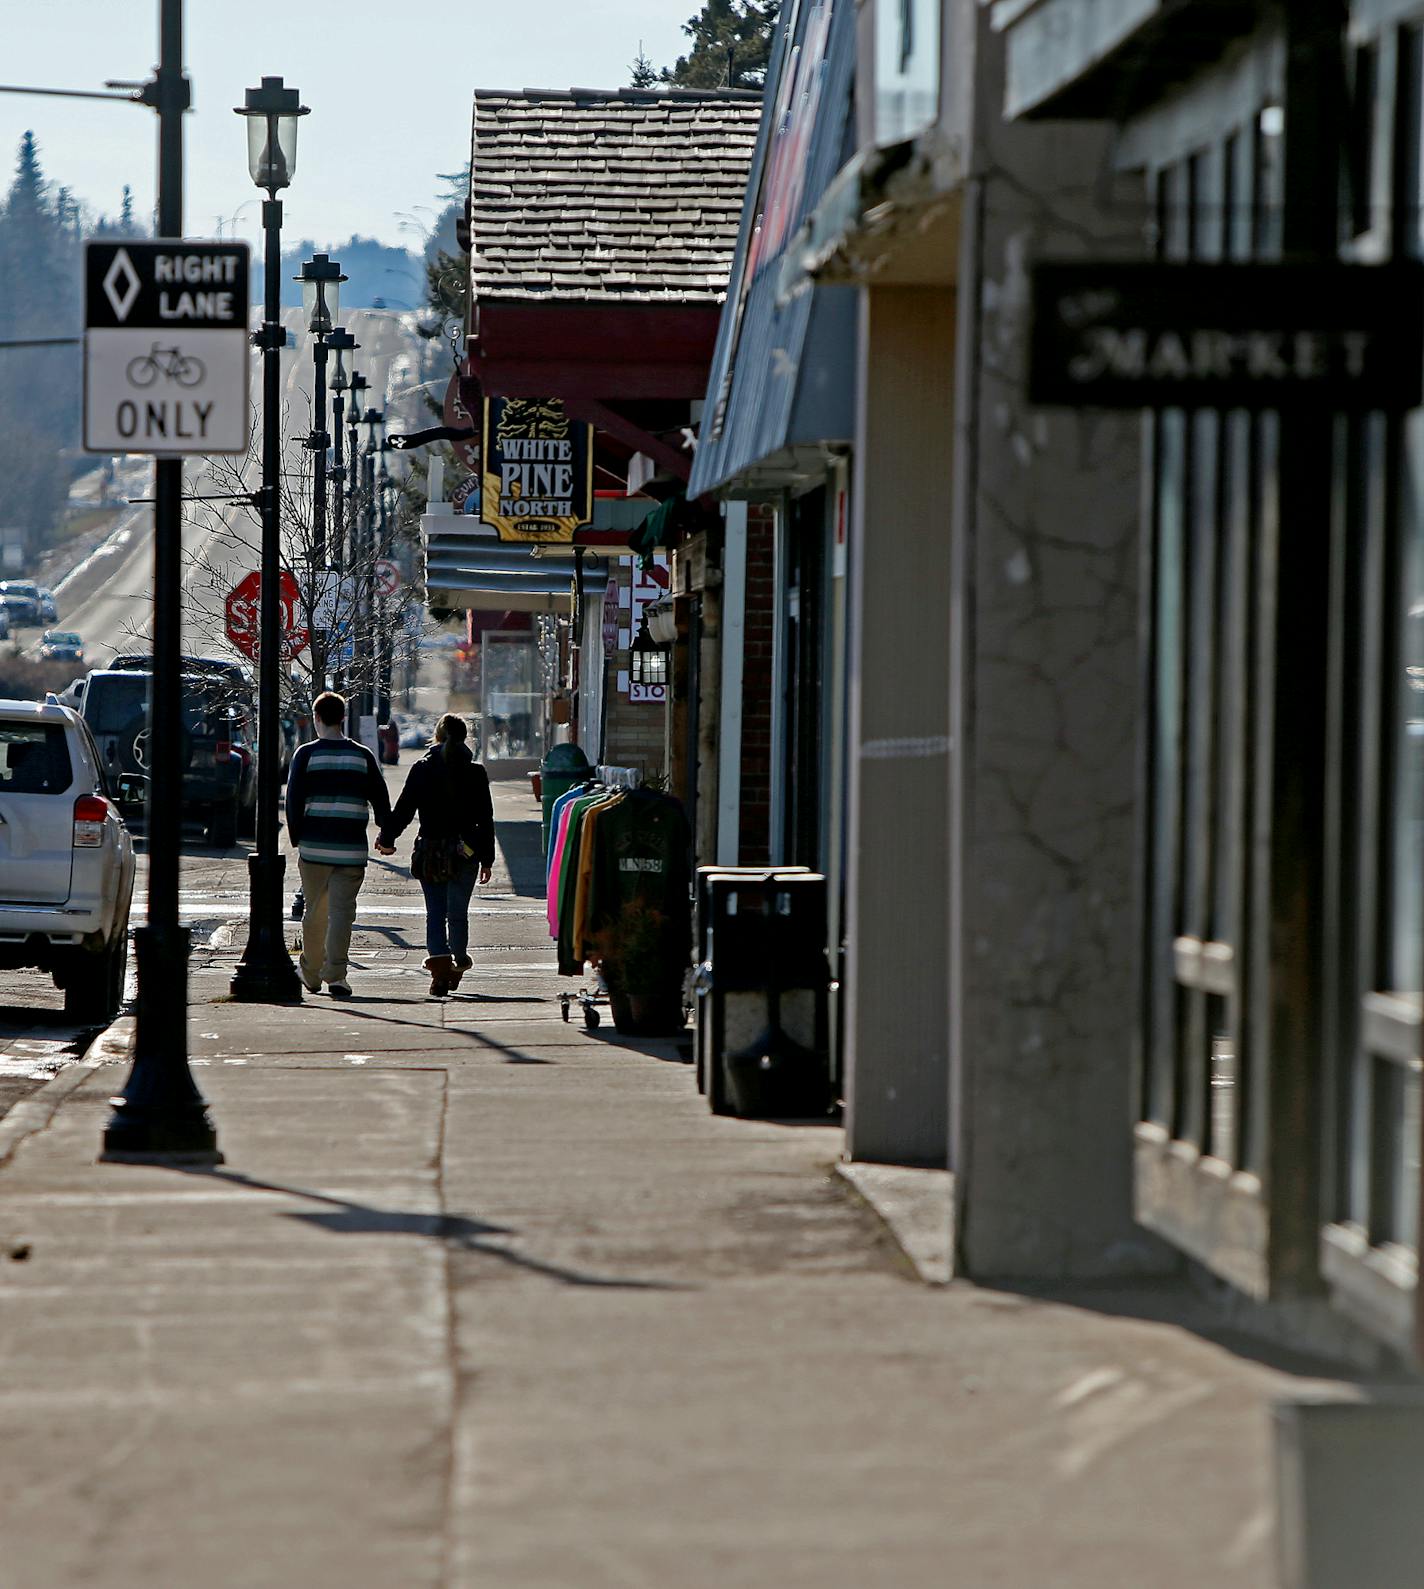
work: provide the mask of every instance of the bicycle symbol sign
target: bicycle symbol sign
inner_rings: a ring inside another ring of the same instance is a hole
[[[246,244],[181,241],[94,241],[85,249],[84,443],[87,451],[166,455],[243,453],[247,447],[249,423],[249,252]]]
[[[165,347],[155,342],[147,355],[132,359],[126,369],[126,377],[130,385],[140,389],[150,388],[159,380],[172,381],[185,388],[200,386],[206,377],[206,368],[201,360],[184,354],[179,346]]]

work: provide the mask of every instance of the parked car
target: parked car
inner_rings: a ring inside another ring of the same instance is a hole
[[[3,598],[0,598],[0,641],[10,638],[11,631],[8,610]]]
[[[57,623],[58,613],[56,599],[53,592],[45,588],[39,588],[40,621],[49,624]]]
[[[183,726],[183,800],[185,811],[203,823],[210,844],[230,847],[255,804],[256,755],[235,736],[241,724],[221,684],[210,675],[185,673],[182,682]],[[147,774],[149,735],[148,707],[150,675],[129,669],[91,671],[83,688],[82,714],[98,744],[105,768],[111,774]]]
[[[112,1020],[122,1000],[127,954],[127,932],[135,870],[133,843],[115,801],[142,799],[142,778],[109,778],[92,735],[77,713],[62,705],[0,700],[0,968],[36,967],[47,972],[64,992],[66,1013],[84,1021]]]
[[[0,596],[6,600],[12,627],[36,626],[42,623],[40,589],[33,581],[0,581]]]
[[[51,661],[68,661],[80,663],[84,660],[82,637],[76,632],[50,629],[43,634],[39,655],[42,660]]]

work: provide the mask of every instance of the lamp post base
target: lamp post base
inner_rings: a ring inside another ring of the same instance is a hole
[[[111,1100],[114,1110],[104,1131],[100,1161],[218,1166],[223,1160],[205,1102],[189,1070],[186,1047],[186,993],[176,1001],[159,998],[158,987],[171,988],[173,967],[186,967],[188,935],[186,929],[148,926],[135,931],[134,940],[140,987],[134,1059],[123,1093]]]
[[[302,1002],[302,984],[284,941],[283,884],[285,856],[254,853],[248,859],[250,882],[250,914],[249,937],[230,983],[230,994],[237,1001],[279,1004],[298,1004]]]

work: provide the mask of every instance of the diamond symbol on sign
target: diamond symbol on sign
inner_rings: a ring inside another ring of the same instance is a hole
[[[126,249],[120,248],[103,280],[103,287],[119,322],[125,320],[140,289],[141,283]]]

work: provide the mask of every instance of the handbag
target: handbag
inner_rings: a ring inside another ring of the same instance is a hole
[[[418,836],[413,849],[411,861],[411,875],[418,881],[434,884],[448,883],[455,876],[461,856],[461,846],[458,838],[440,837],[429,839],[424,836]]]

